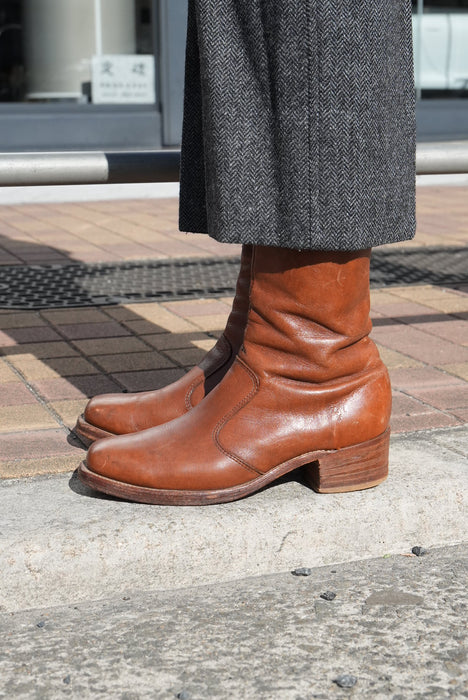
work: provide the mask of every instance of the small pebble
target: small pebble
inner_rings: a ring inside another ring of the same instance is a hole
[[[36,626],[39,628],[41,628],[45,627],[45,621],[41,621],[39,622],[38,622]]]
[[[190,694],[187,690],[180,691],[177,695],[178,700],[190,700],[191,695]]]
[[[311,575],[312,573],[312,569],[310,568],[302,567],[296,569],[291,572],[294,576],[304,576],[306,577]]]
[[[129,601],[130,599],[130,597],[126,596],[125,596],[121,599],[124,601]]]
[[[420,546],[416,546],[412,548],[412,554],[413,554],[418,557],[427,554],[427,550],[424,548]]]
[[[68,675],[64,678],[63,679],[63,683],[69,685],[71,682],[71,677],[72,676]]]
[[[321,594],[320,593],[320,598],[321,598],[327,601],[333,601],[336,597],[336,593],[335,593],[331,591],[327,591]]]
[[[343,688],[350,688],[354,687],[357,682],[357,678],[355,676],[348,674],[343,674],[332,680],[340,687]]]

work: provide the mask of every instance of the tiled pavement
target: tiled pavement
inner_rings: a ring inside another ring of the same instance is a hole
[[[0,478],[68,471],[76,467],[81,457],[68,434],[89,396],[108,391],[133,391],[162,386],[178,377],[200,359],[224,326],[231,302],[229,298],[131,304],[109,307],[40,311],[0,311]],[[391,373],[394,391],[393,432],[402,432],[460,425],[468,421],[468,287],[460,291],[427,285],[380,289],[372,291],[373,336]],[[178,233],[176,200],[135,201],[0,207],[0,264],[18,265],[74,261],[90,262],[153,258],[203,257],[238,253],[239,247],[218,244],[205,236]],[[421,188],[418,192],[418,233],[415,240],[401,246],[462,246],[468,243],[468,199],[466,190],[455,188]]]

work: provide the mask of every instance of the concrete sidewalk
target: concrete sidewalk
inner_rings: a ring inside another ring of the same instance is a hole
[[[127,700],[208,700],[308,700],[352,697],[361,700],[442,700],[465,698],[468,692],[466,668],[466,587],[467,553],[465,546],[430,550],[423,556],[398,556],[315,569],[309,577],[295,577],[289,572],[230,583],[149,594],[133,594],[92,602],[0,615],[0,697],[21,699],[70,697],[82,700],[99,697]]]

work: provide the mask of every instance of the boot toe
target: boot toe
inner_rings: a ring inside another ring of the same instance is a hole
[[[138,436],[132,435],[118,435],[116,436],[99,440],[92,444],[88,450],[86,460],[86,468],[98,475],[117,482],[138,486],[144,484],[144,474],[149,468],[138,449]]]
[[[112,394],[95,396],[88,402],[83,415],[84,420],[89,424],[113,434],[120,434],[128,432],[132,432],[132,425],[131,416],[127,416],[125,410],[125,400],[127,396]]]
[[[95,473],[108,478],[114,478],[114,475],[110,466],[109,459],[110,453],[108,447],[103,447],[103,443],[107,443],[111,442],[113,438],[108,438],[96,441],[89,447],[86,458],[86,467]]]
[[[107,396],[98,396],[91,399],[88,402],[85,408],[83,416],[87,423],[89,423],[97,427],[103,428],[107,428],[106,421],[106,412]]]

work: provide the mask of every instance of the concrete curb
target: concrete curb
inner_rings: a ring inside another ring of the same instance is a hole
[[[410,551],[413,545],[436,546],[455,544],[465,540],[468,527],[468,510],[465,505],[468,482],[468,426],[457,428],[404,435],[392,439],[391,478],[377,489],[347,494],[319,496],[296,481],[286,481],[241,502],[209,507],[161,507],[127,503],[96,496],[68,475],[0,482],[0,609],[10,611],[111,597],[132,590],[160,590],[233,580],[249,576],[276,573],[300,566],[313,567]]]

